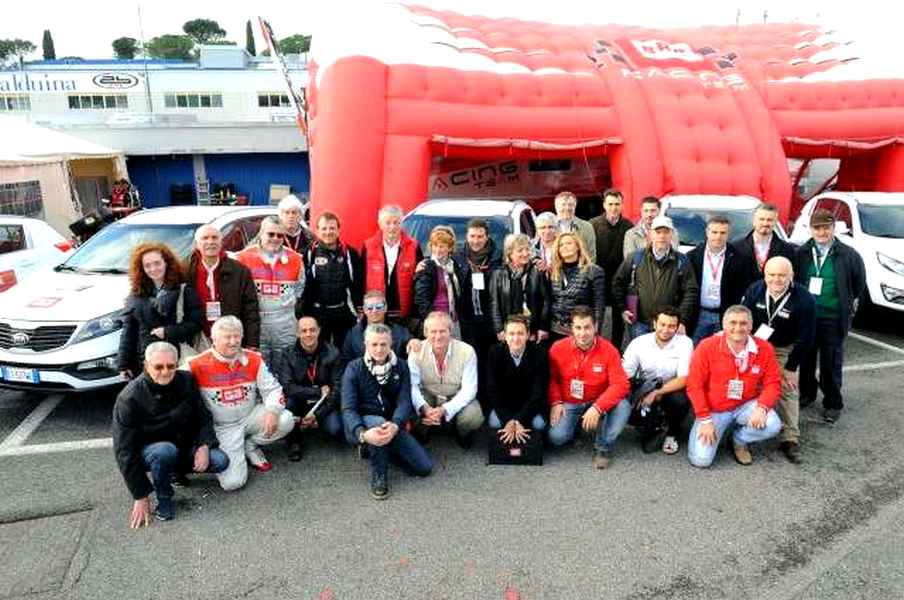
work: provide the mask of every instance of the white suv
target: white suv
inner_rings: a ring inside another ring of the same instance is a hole
[[[800,244],[810,239],[809,219],[815,209],[825,209],[835,215],[836,225],[835,232],[837,239],[855,249],[864,261],[866,274],[868,299],[874,304],[899,311],[904,311],[904,193],[858,192],[832,192],[817,195],[805,204],[793,230],[792,241]]]
[[[118,373],[116,360],[121,326],[120,316],[129,287],[127,273],[131,249],[141,242],[156,241],[167,244],[180,257],[187,258],[192,250],[194,231],[202,224],[212,224],[222,231],[225,251],[239,251],[256,234],[263,217],[277,214],[276,207],[170,207],[140,211],[104,228],[55,269],[18,285],[0,295],[0,387],[51,392],[84,392],[124,382]]]

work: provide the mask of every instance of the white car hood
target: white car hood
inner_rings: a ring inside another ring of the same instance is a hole
[[[15,286],[0,296],[0,319],[18,321],[65,322],[81,322],[105,315],[123,308],[125,299],[128,294],[128,278],[124,275],[94,275],[49,271]]]
[[[869,249],[880,252],[898,260],[904,262],[904,239],[896,238],[885,238],[870,236],[864,236],[864,241],[867,241]]]

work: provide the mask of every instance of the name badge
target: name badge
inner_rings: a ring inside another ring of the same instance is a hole
[[[719,301],[720,299],[720,284],[712,283],[707,286],[706,293],[706,298],[710,300]]]
[[[570,384],[570,394],[572,398],[579,400],[583,400],[584,394],[584,381],[577,379],[571,379]]]
[[[324,266],[328,264],[328,258],[319,256],[314,259],[314,264],[317,266]]]
[[[220,318],[221,314],[221,303],[217,301],[207,301],[205,308],[207,321],[215,321]]]
[[[471,277],[472,279],[472,285],[473,289],[478,290],[485,290],[485,281],[483,273],[472,273]]]
[[[727,394],[727,398],[733,400],[741,400],[743,396],[744,382],[740,379],[731,379],[728,383]]]
[[[811,294],[815,296],[821,295],[823,284],[823,279],[820,277],[811,277],[809,281],[808,289]]]
[[[756,332],[754,334],[755,337],[768,341],[773,333],[774,333],[774,329],[765,323],[760,325]]]

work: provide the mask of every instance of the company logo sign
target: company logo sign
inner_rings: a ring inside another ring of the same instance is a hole
[[[100,73],[91,79],[96,86],[107,89],[126,89],[134,87],[139,83],[138,78],[134,75],[127,73]]]
[[[27,344],[30,340],[30,336],[23,332],[17,332],[12,335],[12,339],[13,345],[18,346],[23,346]]]

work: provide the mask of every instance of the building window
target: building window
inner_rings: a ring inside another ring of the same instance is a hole
[[[30,111],[31,108],[29,95],[0,95],[0,111]]]
[[[166,93],[164,96],[164,104],[166,108],[222,108],[223,104],[221,93],[205,93]]]
[[[260,92],[258,95],[258,103],[259,107],[290,107],[291,105],[288,96],[289,95],[272,92]]]
[[[43,200],[39,181],[35,180],[0,184],[0,214],[14,215],[39,218],[43,218]]]
[[[96,94],[94,95],[72,95],[68,96],[69,109],[73,110],[128,110],[128,97],[123,94]]]

